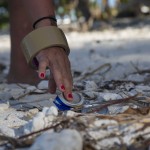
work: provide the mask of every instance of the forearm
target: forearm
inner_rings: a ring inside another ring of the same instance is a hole
[[[26,12],[27,12],[32,24],[37,20],[40,18],[47,16],[55,16],[55,13],[54,9],[53,0],[22,0],[23,3],[26,10]],[[37,27],[50,25],[54,25],[54,22],[50,20],[46,19],[45,19],[41,21],[37,24],[36,28]]]

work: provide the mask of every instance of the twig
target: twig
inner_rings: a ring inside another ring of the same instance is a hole
[[[34,92],[37,90],[36,88],[34,89],[30,91],[31,90],[27,91],[21,95],[14,99],[18,99],[18,100],[28,95],[35,94],[33,93],[39,94],[39,93]],[[27,88],[19,84],[17,84],[19,87],[25,90],[27,90]],[[40,93],[40,94],[44,94],[47,93],[47,90],[43,91],[45,92]]]
[[[111,69],[111,64],[109,63],[105,63],[107,64],[104,64],[95,69],[90,72],[89,72],[84,75],[80,77],[75,79],[76,81],[80,81],[85,79],[91,76],[97,72],[107,67],[108,67],[106,71],[104,72],[103,73],[103,74],[107,72]]]
[[[28,138],[32,136],[33,139],[33,136],[36,136],[41,133],[48,130],[58,127],[59,125],[67,123],[70,119],[71,118],[66,118],[68,119],[63,120],[56,124],[49,127],[47,127],[38,131],[33,132],[19,137],[18,138],[14,138],[1,135],[0,136],[0,140],[6,141],[7,143],[5,144],[9,143],[15,147],[15,148],[24,147],[30,146],[32,143],[27,140]],[[31,138],[30,139],[31,141]]]
[[[132,61],[130,62],[131,64],[138,73],[140,72],[140,70]]]
[[[0,135],[0,141],[6,141],[8,144],[8,142],[12,144],[12,145],[16,145],[17,141],[15,138],[9,137],[4,135]],[[5,144],[6,144],[6,143],[5,142]],[[1,146],[1,145],[0,144],[0,146]]]
[[[130,74],[137,74],[135,73],[141,74],[150,73],[150,69],[148,69],[140,70],[132,61],[131,64],[135,69],[137,71]]]
[[[19,83],[16,83],[16,85],[25,90],[27,88],[25,87]]]
[[[126,98],[114,100],[109,101],[103,104],[100,104],[100,105],[93,108],[92,107],[90,111],[89,109],[87,113],[92,113],[100,111],[100,110],[112,105],[123,103],[127,102],[134,99],[139,95],[137,94],[134,96],[133,96]]]
[[[33,92],[37,89],[34,89],[34,90],[26,92],[15,99],[19,99],[18,100],[28,95],[31,95],[29,94]]]
[[[49,127],[47,127],[43,129],[30,133],[19,137],[18,139],[20,140],[21,139],[27,138],[31,136],[34,136],[36,134],[40,134],[42,132],[55,128],[62,124],[66,123],[69,119],[70,121],[70,118],[63,120],[60,122],[56,124]]]

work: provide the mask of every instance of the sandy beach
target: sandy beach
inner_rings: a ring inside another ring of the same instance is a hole
[[[95,95],[107,101],[129,97],[140,93],[145,99],[149,99],[150,83],[150,25],[145,25],[140,27],[128,27],[120,29],[112,28],[101,31],[84,32],[65,32],[70,46],[71,52],[69,57],[71,62],[72,72],[74,79],[74,84],[87,102],[89,100],[85,98],[91,98]],[[5,67],[0,72],[0,110],[0,139],[2,139],[2,135],[8,137],[16,138],[42,129],[48,127],[56,125],[64,119],[60,118],[64,115],[68,117],[73,116],[72,121],[77,120],[77,123],[82,118],[77,119],[78,113],[74,111],[59,116],[59,112],[52,102],[56,95],[57,94],[52,95],[46,92],[48,81],[42,81],[38,87],[22,84],[6,84],[6,76],[9,70],[10,56],[10,38],[9,34],[4,34],[0,33],[0,65]],[[122,124],[115,117],[110,119],[109,116],[127,113],[132,115],[134,113],[128,110],[132,108],[137,109],[144,108],[134,103],[132,106],[128,104],[119,106],[114,106],[107,107],[107,112],[99,113],[108,116],[98,120],[94,120],[90,127],[84,127],[88,130],[79,129],[79,125],[69,126],[69,120],[67,127],[61,128],[61,130],[52,128],[40,136],[36,139],[34,144],[29,144],[28,148],[15,148],[26,150],[37,150],[39,146],[40,149],[47,150],[46,146],[51,145],[49,150],[58,150],[63,149],[74,150],[87,149],[87,139],[90,140],[89,145],[90,145],[89,150],[96,149],[111,149],[113,146],[118,150],[123,144],[126,149],[136,144],[131,140],[141,135],[147,133],[147,137],[144,137],[146,141],[150,139],[150,128],[146,128],[147,130],[140,131],[140,134],[132,134],[134,131],[142,128],[144,124],[144,118],[149,122],[149,111],[142,118],[140,123],[136,117],[131,119],[135,119],[135,125],[130,126],[128,121],[124,123],[124,129],[119,128]],[[0,149],[3,150],[9,145],[13,145],[7,138],[0,141],[1,146]],[[100,69],[95,73],[92,71],[104,65],[104,69]],[[105,126],[110,127],[105,130],[102,127],[103,122]],[[97,142],[95,145],[91,143],[92,139]],[[75,144],[71,144],[66,147],[67,141]],[[111,133],[114,134],[114,138],[107,133]],[[66,138],[65,143],[63,139],[64,135]],[[86,73],[92,73],[89,77]],[[83,113],[85,121],[86,113]],[[86,138],[86,134],[92,138]],[[114,143],[119,144],[116,148]],[[96,135],[95,131],[96,131],[100,134]],[[116,136],[118,131],[119,138]],[[83,76],[83,80],[79,78]],[[140,117],[140,113],[136,115]],[[122,81],[120,83],[116,81]],[[110,143],[110,138],[112,139]]]

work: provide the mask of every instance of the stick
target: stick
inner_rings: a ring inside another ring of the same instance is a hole
[[[101,104],[98,106],[97,106],[94,108],[88,111],[88,113],[92,113],[100,111],[100,110],[109,106],[122,103],[127,102],[131,100],[136,98],[138,95],[137,93],[135,96],[133,96],[126,98],[114,100],[109,101],[103,104]]]
[[[76,78],[76,81],[80,81],[86,79],[86,78],[91,76],[97,72],[107,67],[109,68],[103,73],[103,74],[107,72],[111,69],[111,64],[109,63],[105,63],[107,64],[104,64],[95,69],[90,72],[89,72],[82,76],[78,78]]]

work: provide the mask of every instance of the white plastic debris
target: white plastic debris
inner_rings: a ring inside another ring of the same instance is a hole
[[[37,89],[48,89],[48,80],[44,80],[40,82],[37,87],[39,88]]]
[[[59,133],[55,133],[51,131],[48,131],[44,133],[35,140],[35,142],[29,150],[48,150],[46,149],[51,150],[82,150],[83,144],[82,138],[79,132],[75,130],[67,129],[64,130]]]

